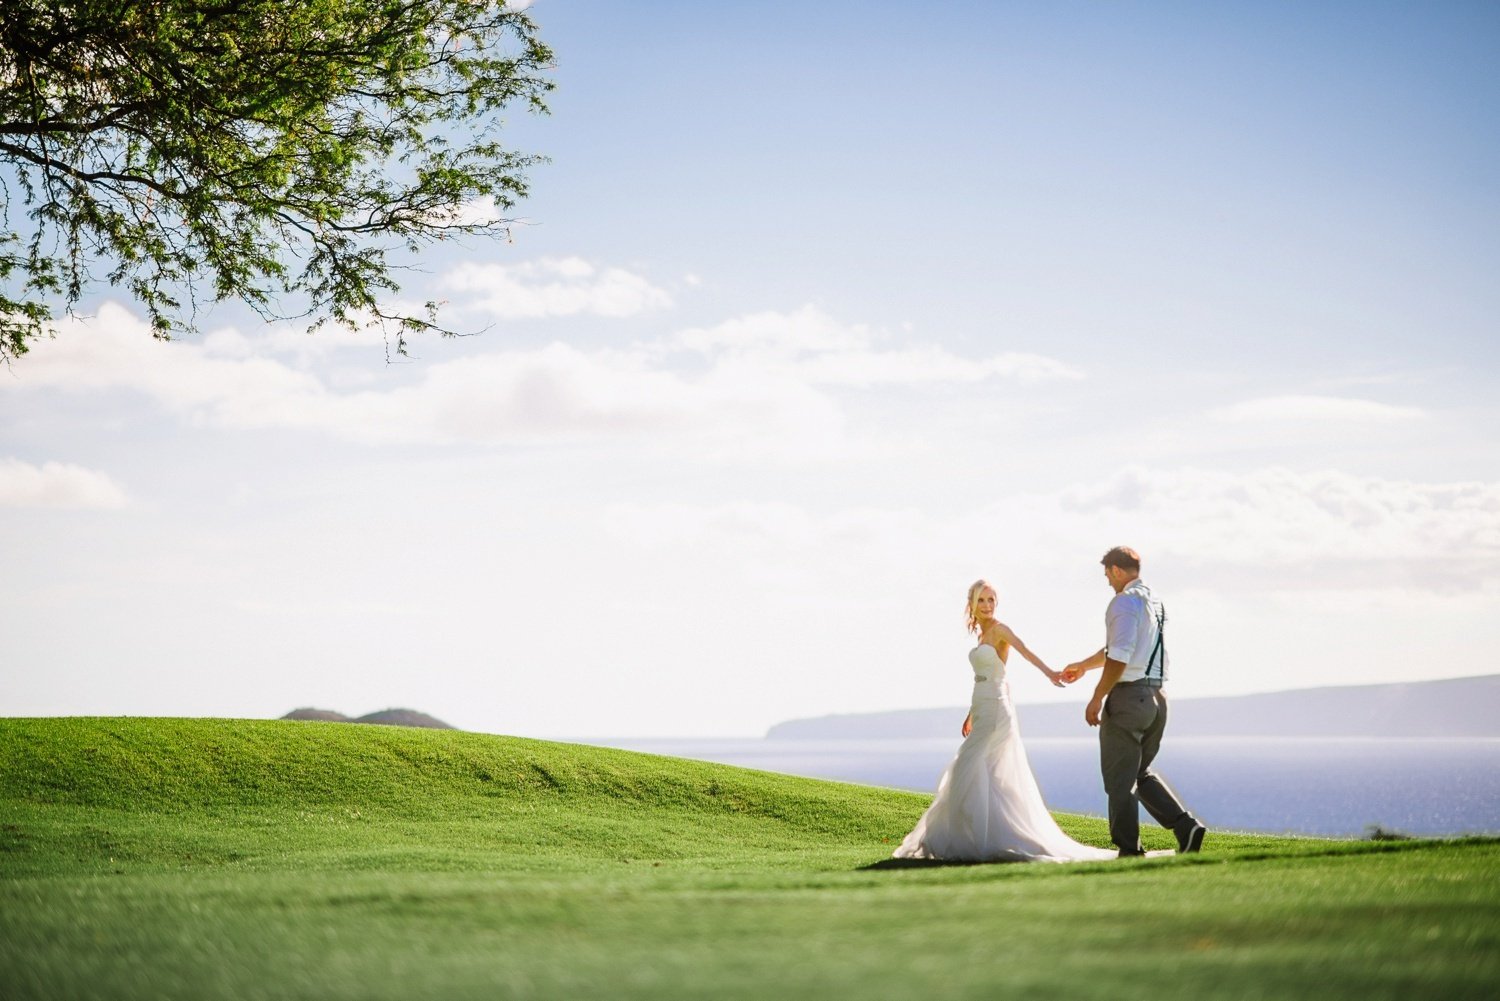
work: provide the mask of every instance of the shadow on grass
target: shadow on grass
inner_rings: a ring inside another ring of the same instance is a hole
[[[1042,872],[1096,876],[1111,872],[1120,873],[1139,872],[1143,869],[1193,865],[1213,865],[1327,858],[1500,845],[1500,837],[1483,835],[1451,838],[1413,838],[1405,840],[1349,841],[1320,845],[1306,849],[1254,849],[1231,851],[1220,854],[1211,851],[1189,855],[1170,855],[1157,857],[1075,862],[1059,865],[1037,865],[1011,860],[997,860],[992,862],[886,858],[855,868],[861,872],[878,872],[891,870],[985,868],[997,873]]]
[[[1449,838],[1408,837],[1403,839],[1353,840],[1310,849],[1264,850],[1253,849],[1234,852],[1220,859],[1200,855],[1192,857],[1194,861],[1250,862],[1283,859],[1321,858],[1373,854],[1500,845],[1500,837],[1487,835],[1467,835]]]
[[[858,867],[856,871],[871,871],[970,867],[1013,864],[1013,860],[998,860],[991,862],[930,859],[886,858]]]

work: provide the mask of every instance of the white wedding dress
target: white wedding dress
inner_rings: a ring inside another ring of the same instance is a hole
[[[993,645],[981,644],[968,654],[975,676],[971,732],[941,777],[933,803],[892,855],[897,858],[967,861],[1037,861],[1060,862],[1113,859],[1117,852],[1081,844],[1066,836],[1046,809],[1022,743],[1001,657]]]

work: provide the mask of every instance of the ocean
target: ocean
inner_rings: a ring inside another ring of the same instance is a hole
[[[1172,738],[1169,733],[1156,764],[1185,802],[1212,829],[1345,837],[1365,836],[1374,828],[1415,835],[1500,834],[1500,739],[1252,738]],[[589,743],[811,777],[930,792],[961,741],[954,739],[838,740],[745,739],[592,739]],[[1101,815],[1106,810],[1093,737],[1027,739],[1028,755],[1048,806],[1061,811]]]

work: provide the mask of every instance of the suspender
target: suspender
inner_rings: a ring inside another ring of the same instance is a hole
[[[1166,607],[1162,604],[1160,614],[1157,618],[1158,632],[1158,637],[1148,662],[1144,677],[1152,678],[1152,667],[1156,668],[1156,676],[1159,680],[1164,678],[1164,665],[1165,661],[1164,642],[1164,626],[1166,619]],[[1159,663],[1157,659],[1159,655],[1161,659]]]

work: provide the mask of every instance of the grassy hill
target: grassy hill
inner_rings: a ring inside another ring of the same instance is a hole
[[[0,720],[0,998],[362,998],[958,997],[1491,998],[1500,984],[1500,842],[1342,842],[1214,834],[1201,857],[1076,865],[896,866],[887,855],[928,802],[924,796],[606,749],[457,732],[280,721],[67,718]],[[1105,844],[1102,821],[1059,816],[1075,838]]]
[[[698,865],[802,866],[808,849],[836,852],[842,866],[878,859],[883,838],[900,838],[926,803],[922,796],[602,748],[468,733],[325,723],[235,720],[68,718],[0,721],[0,802],[17,815],[0,867],[7,874],[156,871],[184,866],[270,869],[395,867],[519,871],[593,868],[632,859],[691,860]]]

